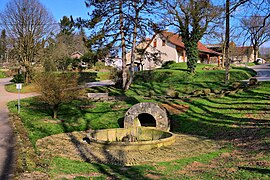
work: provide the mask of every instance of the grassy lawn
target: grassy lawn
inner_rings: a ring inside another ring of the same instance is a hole
[[[5,71],[2,69],[0,69],[0,78],[5,78],[6,76]]]
[[[23,83],[22,88],[20,92],[22,93],[26,93],[35,92],[36,90],[35,91],[35,86],[32,84],[27,84],[29,85],[24,84]],[[14,84],[10,84],[6,85],[5,86],[6,91],[16,93],[19,91],[16,89],[16,84],[12,83]]]
[[[81,85],[83,85],[88,82],[91,82],[105,80],[109,79],[110,75],[110,72],[107,70],[108,71],[90,72],[70,72],[73,73],[77,73],[79,74],[78,79],[78,83]],[[31,84],[23,84],[23,87],[21,91],[23,93],[35,92],[35,85],[30,83]],[[10,84],[5,86],[6,91],[16,93],[17,91],[16,87],[14,84]],[[5,74],[0,69],[0,78],[3,78]]]
[[[128,108],[139,102],[149,101],[154,102],[186,105],[190,108],[184,113],[169,115],[172,132],[195,136],[202,136],[210,139],[221,145],[219,150],[203,154],[198,154],[185,158],[180,158],[172,161],[158,162],[151,162],[140,165],[125,167],[84,162],[58,156],[41,157],[42,161],[35,162],[36,166],[29,171],[43,171],[53,179],[101,179],[112,178],[123,179],[236,179],[270,179],[270,112],[270,90],[270,83],[264,82],[255,87],[251,87],[243,92],[221,98],[209,97],[198,97],[182,99],[176,98],[165,98],[166,90],[169,86],[184,95],[188,94],[194,90],[203,88],[218,89],[229,88],[223,84],[224,73],[220,70],[202,70],[203,65],[199,65],[197,75],[193,80],[186,72],[183,64],[175,64],[168,67],[150,72],[151,78],[146,76],[149,72],[140,72],[130,90],[124,93],[114,88],[101,88],[89,89],[89,91],[108,91],[113,95],[125,95],[125,99],[115,102],[92,102],[74,101],[61,107],[59,118],[55,120],[51,119],[51,112],[47,110],[45,105],[32,98],[22,100],[20,117],[33,149],[39,139],[55,134],[92,129],[100,129],[121,127],[124,115]],[[254,72],[241,68],[233,68],[231,75],[232,81],[249,78]],[[15,102],[9,102],[9,108],[12,113],[16,113]],[[149,91],[153,91],[155,95],[149,96]],[[86,109],[79,108],[86,105],[90,107]],[[38,157],[39,153],[37,147],[36,152]],[[142,81],[146,77],[150,79]]]

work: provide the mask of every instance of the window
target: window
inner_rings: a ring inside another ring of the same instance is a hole
[[[157,40],[155,39],[153,43],[153,46],[156,47],[157,47]]]
[[[162,41],[162,46],[165,46],[166,42],[166,40],[164,38]]]

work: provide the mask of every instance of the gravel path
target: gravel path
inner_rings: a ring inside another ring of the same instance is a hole
[[[16,93],[10,93],[5,91],[5,84],[9,84],[10,78],[3,78],[1,79],[0,80],[0,179],[12,179],[12,176],[14,164],[14,149],[15,141],[13,133],[9,122],[8,109],[6,105],[8,101],[15,100],[19,97]],[[30,97],[37,95],[36,93],[28,93],[26,94],[21,94],[21,98],[25,98]]]

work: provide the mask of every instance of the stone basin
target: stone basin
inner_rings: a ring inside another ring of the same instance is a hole
[[[154,148],[158,148],[164,146],[169,146],[175,142],[175,136],[173,133],[165,131],[151,127],[138,127],[134,128],[118,128],[112,129],[96,130],[90,133],[88,136],[91,144],[95,144],[97,147],[102,148],[108,150],[130,150],[128,151],[137,150],[149,150]]]

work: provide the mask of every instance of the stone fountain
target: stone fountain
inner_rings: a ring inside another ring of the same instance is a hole
[[[175,135],[169,131],[170,127],[169,120],[167,116],[166,110],[162,107],[155,103],[149,102],[142,102],[134,105],[126,112],[124,120],[124,128],[120,128],[99,130],[94,131],[90,133],[88,137],[91,143],[96,145],[97,147],[104,148],[110,150],[126,150],[130,151],[139,150],[147,150],[164,146],[169,146],[175,142]]]

